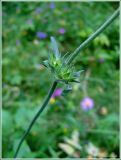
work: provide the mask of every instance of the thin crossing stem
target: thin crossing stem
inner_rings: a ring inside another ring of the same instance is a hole
[[[45,99],[45,100],[43,104],[39,110],[36,114],[31,122],[28,127],[24,134],[19,143],[16,151],[14,157],[15,159],[17,157],[18,153],[23,142],[30,131],[33,125],[39,116],[47,105],[56,87],[58,82],[56,81],[54,81],[52,86],[46,98]]]
[[[67,62],[67,64],[70,64],[80,52],[83,48],[84,48],[93,40],[107,28],[118,16],[120,11],[119,7],[112,15],[113,16],[108,17],[110,18],[106,20],[95,32],[82,43],[73,53],[69,58]]]

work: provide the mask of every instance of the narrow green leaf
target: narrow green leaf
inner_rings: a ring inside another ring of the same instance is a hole
[[[67,95],[71,90],[72,92],[72,86],[71,85],[67,85],[66,87],[62,92],[62,96],[63,96]]]
[[[55,54],[56,59],[59,59],[60,58],[60,54],[57,43],[54,37],[51,37],[52,46]]]
[[[80,83],[80,81],[76,80],[70,80],[70,82]]]
[[[50,67],[49,66],[48,60],[46,60],[41,63],[41,64],[46,67]]]
[[[76,77],[80,77],[80,74],[85,70],[79,70],[81,71],[74,72],[73,76]]]

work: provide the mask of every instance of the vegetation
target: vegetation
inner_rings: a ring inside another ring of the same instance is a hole
[[[27,128],[30,122],[42,104],[44,99],[53,80],[53,78],[46,68],[41,65],[41,62],[46,59],[48,54],[50,54],[50,37],[53,36],[57,39],[62,56],[68,52],[71,53],[112,14],[119,4],[111,2],[53,2],[3,2],[3,88],[3,156],[8,158],[13,157],[21,137]],[[80,84],[72,83],[72,91],[63,96],[62,91],[64,87],[63,84],[59,84],[52,97],[49,104],[37,121],[21,147],[18,157],[32,158],[54,158],[79,157],[83,158],[88,157],[119,157],[119,27],[118,20],[117,18],[110,27],[98,37],[87,47],[81,52],[76,60],[76,69],[85,71],[81,73]],[[60,75],[66,79],[68,75]]]

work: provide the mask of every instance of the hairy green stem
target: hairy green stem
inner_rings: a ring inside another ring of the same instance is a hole
[[[43,110],[47,105],[56,87],[58,83],[57,81],[54,81],[52,86],[46,98],[45,99],[44,103],[43,104],[39,110],[36,114],[31,122],[28,127],[26,131],[21,139],[19,143],[16,151],[14,157],[15,159],[17,157],[18,153],[23,142],[30,131],[33,125],[39,116],[42,112]]]
[[[84,47],[85,47],[93,40],[107,28],[117,17],[119,14],[119,10],[120,12],[119,8],[118,8],[107,21],[103,22],[105,23],[101,25],[92,35],[88,38],[74,51],[72,55],[70,55],[69,60],[68,58],[67,64],[70,64],[80,52]]]

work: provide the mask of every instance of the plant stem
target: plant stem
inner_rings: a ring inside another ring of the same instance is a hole
[[[47,105],[56,87],[58,83],[57,81],[54,81],[50,90],[46,98],[45,99],[45,100],[42,106],[36,114],[31,122],[28,127],[28,128],[21,139],[19,143],[16,151],[14,157],[15,159],[17,157],[18,153],[23,142],[30,131],[33,125],[39,116]]]
[[[83,48],[87,46],[87,44],[88,44],[93,40],[107,28],[118,16],[119,14],[119,10],[120,12],[119,7],[112,15],[109,19],[104,22],[94,33],[81,44],[73,53],[69,58],[67,62],[67,64],[70,64],[79,53]]]
[[[68,61],[67,64],[70,64],[73,60],[79,53],[82,49],[94,39],[108,27],[119,14],[119,9],[117,9],[111,17],[101,26],[87,39],[73,52],[72,56],[70,56]],[[58,83],[57,81],[54,81],[52,86],[42,106],[36,114],[28,127],[28,128],[21,139],[19,143],[16,151],[15,154],[14,158],[16,158],[20,149],[21,146],[26,137],[30,131],[33,125],[39,116],[47,105],[56,87]]]

